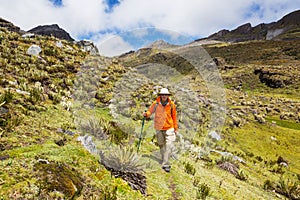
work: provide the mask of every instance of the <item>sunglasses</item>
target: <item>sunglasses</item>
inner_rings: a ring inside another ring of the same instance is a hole
[[[167,94],[161,94],[161,96],[170,96]]]

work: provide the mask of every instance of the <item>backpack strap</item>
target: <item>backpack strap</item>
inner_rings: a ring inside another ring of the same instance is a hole
[[[171,109],[170,108],[171,112],[171,115],[172,117],[173,107],[174,102],[172,101],[170,101]],[[158,102],[157,100],[156,103],[154,107],[154,112],[153,113],[157,112],[156,111],[156,109],[159,103]]]

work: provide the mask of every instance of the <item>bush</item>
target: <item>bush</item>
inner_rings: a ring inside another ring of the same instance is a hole
[[[200,181],[200,177],[196,176],[195,176],[193,181],[193,185],[196,187],[199,185]]]
[[[286,181],[281,178],[277,184],[276,183],[275,190],[276,192],[285,196],[289,198],[290,199],[297,200],[295,199],[300,199],[300,187],[299,183],[290,181],[290,179],[289,179]]]
[[[186,164],[184,161],[184,165],[185,169],[184,169],[186,173],[190,174],[194,176],[196,172],[196,170],[193,165],[188,162]]]
[[[249,178],[248,177],[243,170],[239,170],[236,176],[236,178],[241,179],[239,180],[245,181]]]
[[[266,180],[263,185],[263,189],[266,190],[270,190],[274,189],[273,182],[269,180]]]
[[[94,136],[99,139],[107,139],[107,135],[109,132],[110,127],[109,123],[105,120],[101,118],[94,116],[92,116],[90,117],[80,124],[81,130],[84,133],[88,133]]]
[[[4,92],[5,93],[1,95],[0,98],[0,103],[6,102],[4,103],[7,104],[11,102],[13,98],[13,93],[9,90],[8,90]]]
[[[54,47],[50,46],[51,47],[45,47],[44,50],[44,54],[47,56],[56,56],[58,52]]]
[[[196,192],[196,198],[199,199],[203,199],[203,200],[207,198],[210,194],[211,193],[210,188],[207,184],[203,183],[199,185]]]
[[[285,196],[288,198],[293,200],[300,199],[300,186],[299,182],[294,182],[289,179],[286,181],[285,181],[282,176],[279,181],[277,183],[269,180],[266,180],[263,185],[263,189],[268,190],[276,190],[274,191]]]

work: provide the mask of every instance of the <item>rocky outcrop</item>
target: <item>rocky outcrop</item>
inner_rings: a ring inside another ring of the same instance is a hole
[[[29,30],[28,32],[33,33],[39,35],[49,36],[53,36],[57,38],[69,41],[74,41],[74,40],[66,31],[61,28],[56,24],[52,24],[54,25],[45,25],[39,26]]]
[[[99,51],[97,47],[93,42],[85,40],[81,40],[81,41],[75,43],[82,49],[82,50],[90,53],[90,55],[98,55],[99,53]]]
[[[256,69],[255,69],[254,73],[258,75],[261,82],[272,88],[281,88],[285,87],[285,86],[293,83],[293,80],[294,78],[290,76],[283,70],[278,69],[274,68],[262,68],[264,67]]]

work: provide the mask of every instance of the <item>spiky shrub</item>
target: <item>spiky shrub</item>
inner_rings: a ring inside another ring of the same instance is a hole
[[[263,188],[265,190],[270,190],[274,189],[273,182],[269,180],[265,180],[267,181],[264,181]]]
[[[111,129],[110,124],[105,120],[101,118],[94,116],[92,116],[88,118],[80,124],[82,132],[91,134],[99,139],[106,139],[110,129]]]
[[[138,155],[134,150],[133,148],[129,148],[118,146],[112,149],[105,155],[102,153],[100,153],[101,161],[106,167],[113,169],[113,170],[127,173],[129,172],[134,173],[143,172],[144,164],[145,163],[141,163]]]
[[[201,178],[198,176],[194,176],[193,181],[193,185],[196,187],[199,185]]]
[[[300,199],[300,184],[298,182],[294,182],[289,179],[286,182],[282,177],[275,186],[275,188],[274,188],[276,192],[285,196],[289,198],[290,199],[297,200],[295,199]]]
[[[245,181],[249,178],[248,177],[244,171],[240,169],[237,174],[236,177],[237,178],[243,181]]]
[[[142,163],[139,159],[138,155],[134,151],[132,148],[127,148],[123,146],[117,146],[109,151],[106,156],[101,150],[100,152],[101,164],[103,164],[111,173],[113,175],[116,177],[120,177],[127,182],[131,188],[135,190],[139,190],[143,195],[147,195],[146,188],[147,190],[146,176],[144,176],[142,172],[144,172],[143,169],[146,163]]]
[[[184,168],[186,169],[184,169],[186,173],[190,174],[194,176],[196,172],[196,170],[192,164],[188,162],[186,163],[184,163]]]
[[[7,104],[11,102],[14,96],[12,92],[9,90],[8,90],[3,93],[5,94],[1,94],[0,97],[0,102],[4,104],[3,102],[5,102],[5,104]]]
[[[207,198],[211,193],[211,189],[210,188],[207,184],[203,183],[199,184],[201,185],[198,185],[196,193],[196,197],[197,199],[201,199],[203,200]]]

